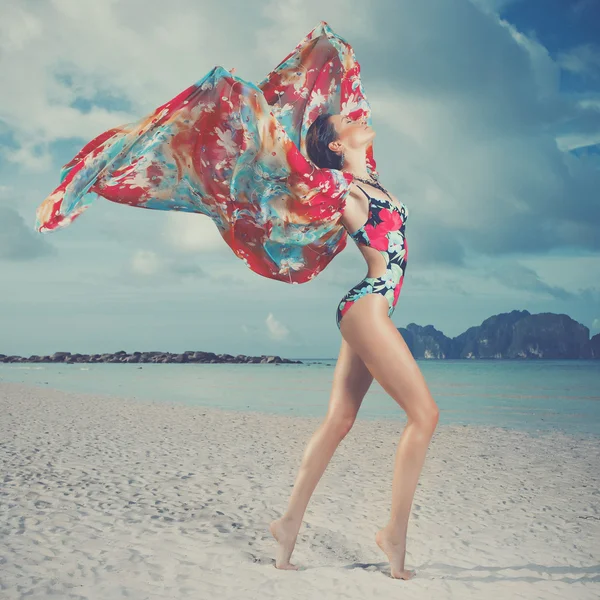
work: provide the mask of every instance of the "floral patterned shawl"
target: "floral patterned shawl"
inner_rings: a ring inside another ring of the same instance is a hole
[[[306,156],[305,137],[309,126],[321,112],[339,113],[355,118],[365,117],[371,125],[371,111],[360,80],[360,68],[351,46],[321,21],[263,81],[255,86],[217,65],[200,80],[140,120],[108,130],[86,144],[72,160],[61,169],[60,184],[37,209],[36,231],[43,232],[66,226],[88,208],[97,195],[113,202],[143,208],[201,213],[210,217],[233,252],[259,275],[290,283],[304,283],[318,274],[346,244],[347,236],[340,219],[353,176],[334,169],[317,169]],[[367,170],[377,176],[372,144],[367,150]]]

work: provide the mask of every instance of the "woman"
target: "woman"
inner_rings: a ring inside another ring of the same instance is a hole
[[[339,442],[349,430],[374,376],[407,413],[409,421],[398,448],[394,479],[392,515],[389,525],[377,535],[377,542],[390,558],[393,577],[410,577],[403,567],[406,527],[414,490],[438,414],[418,367],[389,318],[400,294],[406,258],[404,231],[407,209],[375,183],[377,174],[372,145],[371,112],[360,78],[360,66],[349,43],[335,33],[322,20],[258,86],[216,66],[201,79],[141,119],[105,131],[85,145],[60,173],[60,185],[38,206],[35,229],[44,233],[66,227],[86,211],[97,197],[138,208],[199,213],[210,218],[229,247],[251,270],[265,277],[292,284],[306,283],[318,275],[345,246],[348,228],[370,267],[368,277],[351,289],[338,306],[337,321],[343,338],[327,418],[309,445],[285,516],[270,526],[279,544],[276,566],[284,569],[295,568],[289,561],[307,502]]]
[[[318,167],[340,169],[362,184],[352,183],[341,220],[366,260],[368,268],[367,276],[346,294],[337,307],[337,321],[342,337],[341,349],[335,370],[328,412],[307,446],[285,514],[270,524],[270,531],[277,541],[276,568],[297,569],[290,561],[303,516],[311,496],[338,445],[352,427],[363,399],[374,378],[406,412],[407,423],[397,447],[392,488],[392,503],[389,523],[375,535],[376,543],[389,558],[392,578],[410,579],[416,573],[405,569],[406,535],[411,506],[430,440],[437,425],[439,412],[418,366],[406,344],[390,318],[398,299],[403,280],[407,254],[404,226],[408,212],[406,207],[380,185],[367,171],[366,151],[376,133],[363,119],[355,121],[340,114],[323,114],[312,123],[307,136],[307,150],[310,158]]]

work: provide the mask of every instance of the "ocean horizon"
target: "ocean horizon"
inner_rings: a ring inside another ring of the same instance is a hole
[[[97,394],[154,402],[218,408],[237,411],[317,417],[324,416],[327,410],[336,359],[316,358],[297,358],[305,364],[248,364],[226,363],[207,364],[99,363],[0,363],[0,381],[43,386],[64,391]],[[467,425],[499,427],[530,432],[556,430],[572,435],[600,436],[600,360],[448,360],[417,360],[432,394],[440,409],[440,425]],[[390,419],[405,422],[405,413],[383,389],[374,381],[359,411],[358,419]]]

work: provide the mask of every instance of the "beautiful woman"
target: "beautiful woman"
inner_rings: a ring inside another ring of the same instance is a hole
[[[406,413],[407,423],[397,448],[392,489],[392,503],[389,523],[376,534],[376,542],[389,558],[392,578],[410,579],[415,573],[405,569],[406,534],[413,498],[429,444],[438,421],[439,410],[430,393],[419,367],[391,318],[402,286],[408,251],[405,235],[405,225],[408,214],[407,207],[380,185],[367,171],[366,150],[376,133],[362,120],[354,121],[340,114],[322,114],[312,123],[307,136],[308,155],[318,167],[338,169],[352,175],[357,183],[352,183],[341,221],[365,258],[368,269],[367,275],[346,293],[337,308],[336,321],[342,335],[341,348],[335,369],[333,385],[327,414],[307,446],[285,515],[270,524],[270,530],[278,543],[276,566],[282,569],[297,569],[290,561],[302,519],[311,495],[338,445],[352,427],[363,399],[374,377]]]
[[[371,111],[360,78],[360,66],[349,43],[321,21],[258,86],[216,66],[200,80],[140,120],[107,130],[86,144],[60,172],[60,184],[37,209],[36,230],[46,232],[65,227],[85,211],[96,197],[139,208],[200,213],[211,219],[230,248],[256,274],[296,285],[312,280],[345,248],[348,235],[356,242],[368,265],[368,275],[345,294],[337,308],[336,321],[343,339],[326,418],[309,443],[285,515],[269,527],[278,544],[276,568],[295,569],[290,559],[306,506],[335,449],[351,427],[363,399],[374,377],[407,414],[407,424],[398,445],[392,490],[392,506],[389,524],[375,535],[377,543],[390,559],[392,578],[411,578],[404,564],[407,524],[416,485],[439,414],[415,360],[390,318],[400,295],[407,258],[405,231],[408,208],[379,184],[372,143]]]

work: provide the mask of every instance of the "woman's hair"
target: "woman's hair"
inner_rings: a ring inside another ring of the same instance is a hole
[[[329,143],[338,139],[337,133],[330,119],[332,113],[325,113],[318,116],[308,129],[306,140],[306,147],[309,159],[319,168],[327,168],[341,170],[343,161],[341,155],[336,153],[329,148]]]

